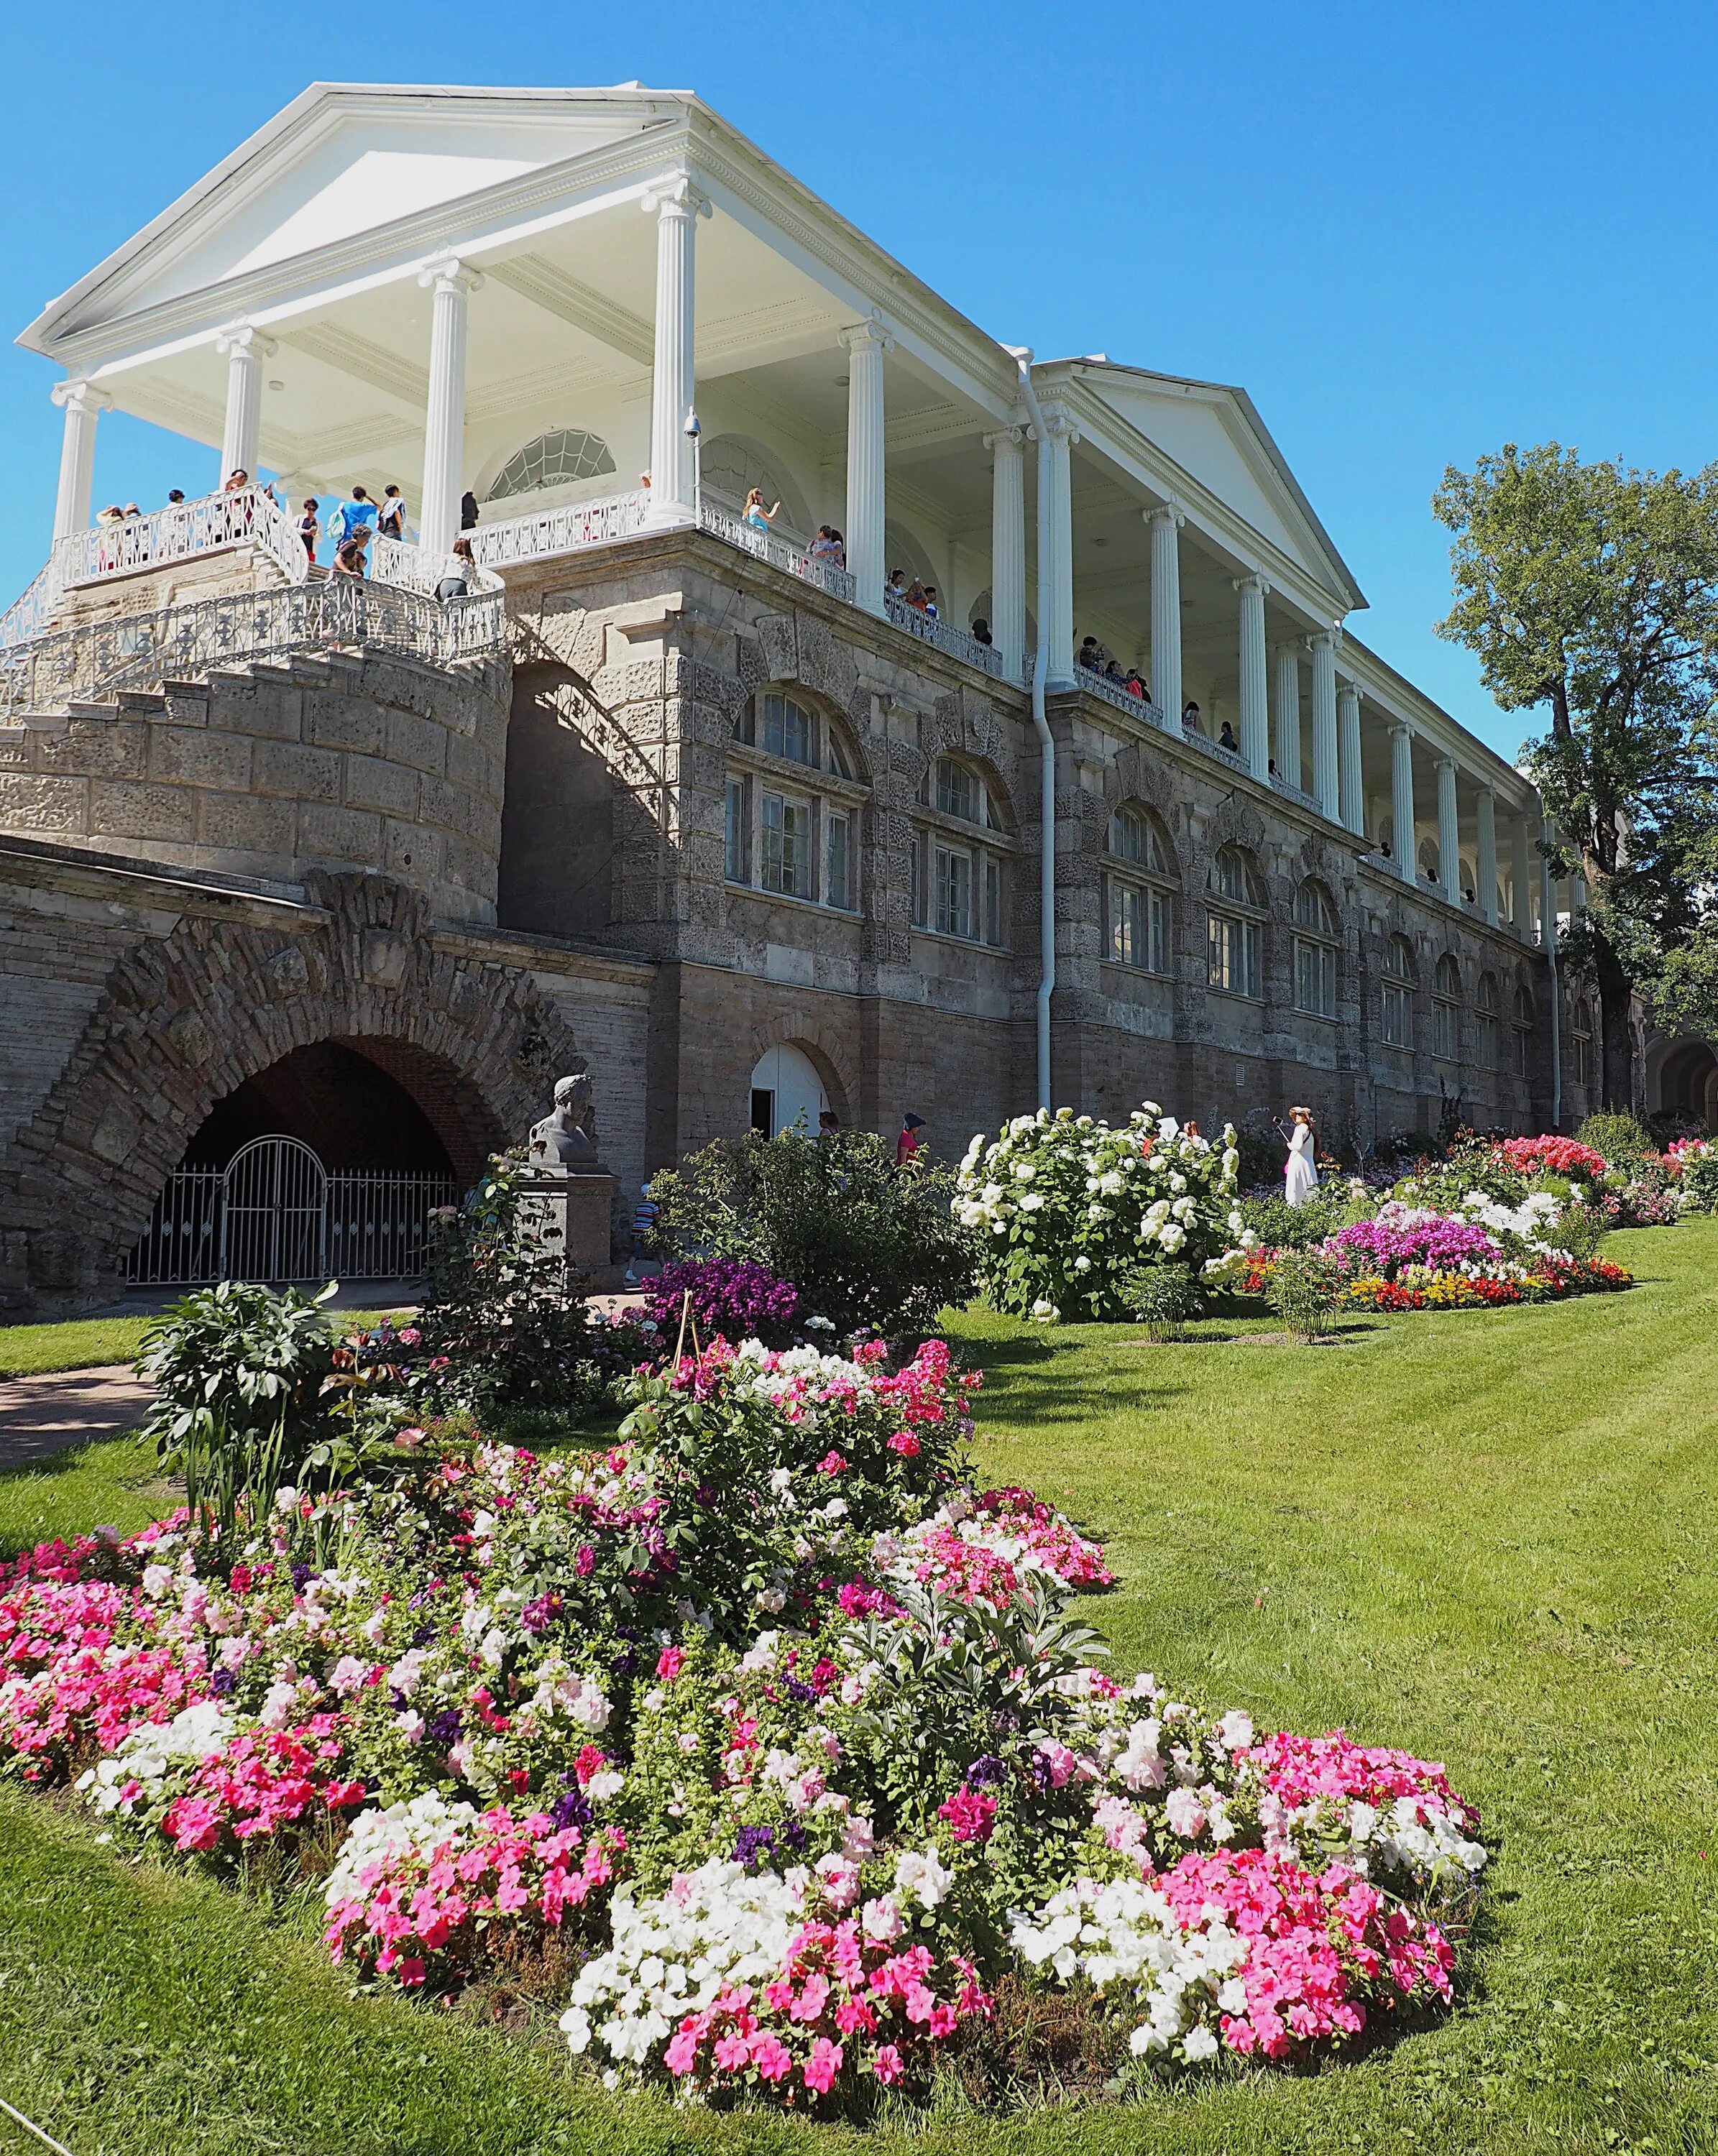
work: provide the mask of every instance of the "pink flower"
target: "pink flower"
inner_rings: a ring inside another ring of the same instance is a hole
[[[779,2038],[766,2031],[758,2033],[750,2041],[751,2062],[762,2080],[768,2082],[779,2081],[791,2071],[793,2061],[790,2053]]]
[[[818,1464],[817,1471],[829,1477],[837,1476],[846,1471],[847,1462],[839,1452],[831,1449]]]
[[[671,1682],[676,1679],[683,1666],[686,1659],[684,1650],[678,1646],[671,1645],[662,1649],[656,1665],[656,1676],[666,1682]]]
[[[887,2044],[878,2048],[872,2065],[872,2070],[879,2082],[888,2087],[900,2079],[905,2070],[899,2051],[893,2044]]]
[[[897,1432],[890,1437],[887,1442],[890,1450],[904,1457],[918,1456],[921,1450],[920,1440],[909,1431],[904,1430]]]
[[[994,1830],[997,1807],[995,1799],[986,1792],[979,1792],[964,1786],[938,1808],[938,1816],[949,1824],[957,1841],[986,1842]]]
[[[828,2093],[843,2063],[844,2056],[843,2047],[822,2036],[814,2040],[810,2055],[803,2069],[803,2078],[807,2087],[825,2094]]]
[[[723,2071],[738,2071],[746,2066],[751,2055],[750,2046],[745,2036],[736,2032],[730,2032],[717,2039],[713,2053],[715,2063]]]
[[[664,2061],[668,2071],[676,2077],[689,2074],[696,2069],[699,2044],[697,2024],[694,2018],[683,2023],[668,2046],[664,2056]]]

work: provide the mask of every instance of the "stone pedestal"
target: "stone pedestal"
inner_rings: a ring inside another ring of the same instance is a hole
[[[594,1286],[605,1285],[610,1269],[612,1212],[618,1178],[605,1171],[574,1173],[557,1165],[533,1165],[522,1179],[523,1216],[544,1241],[563,1255],[570,1279],[586,1276]]]

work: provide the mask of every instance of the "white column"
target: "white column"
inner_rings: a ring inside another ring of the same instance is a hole
[[[257,465],[263,364],[278,348],[250,324],[238,323],[222,331],[216,338],[215,350],[228,361],[226,403],[219,486],[234,471],[242,468],[255,480]]]
[[[1392,855],[1398,872],[1411,886],[1417,886],[1417,849],[1412,759],[1413,735],[1408,725],[1398,721],[1391,726]]]
[[[1264,600],[1268,585],[1259,573],[1232,580],[1240,596],[1238,642],[1240,728],[1241,751],[1252,775],[1262,782],[1268,779],[1269,734]]]
[[[1532,909],[1530,896],[1530,834],[1527,816],[1517,814],[1512,825],[1512,924],[1517,936],[1525,943],[1532,942]]]
[[[54,386],[52,400],[63,408],[64,417],[54,529],[54,541],[88,530],[92,519],[91,495],[95,429],[99,413],[111,404],[108,393],[86,380],[66,380]]]
[[[1275,651],[1273,726],[1277,768],[1281,779],[1298,788],[1301,784],[1299,648],[1298,644],[1279,645]]]
[[[1440,757],[1438,765],[1438,868],[1443,896],[1450,905],[1461,905],[1458,780],[1456,767],[1452,758]]]
[[[1047,686],[1067,687],[1074,685],[1072,514],[1071,508],[1071,447],[1079,438],[1078,430],[1066,412],[1053,405],[1045,408],[1044,418],[1049,444],[1050,487],[1049,522],[1051,565],[1050,590],[1052,616],[1050,625],[1040,624],[1040,635],[1047,634]]]
[[[985,435],[983,441],[993,455],[990,633],[1009,679],[1019,680],[1023,666],[1026,630],[1026,570],[1023,427],[1011,426]]]
[[[695,227],[699,215],[710,213],[710,204],[685,172],[671,174],[644,195],[641,208],[657,217],[657,250],[652,376],[650,524],[658,526],[688,523],[695,516],[694,444],[685,430],[695,401]]]
[[[846,550],[848,569],[855,575],[857,603],[876,614],[884,612],[886,490],[885,473],[885,405],[883,357],[894,341],[874,320],[845,329],[840,337],[849,356]]]
[[[460,530],[460,506],[463,491],[467,298],[482,282],[481,275],[450,254],[427,264],[419,274],[419,285],[432,291],[432,322],[419,521],[420,545],[431,553],[450,553]]]
[[[1166,729],[1179,734],[1183,693],[1179,531],[1186,519],[1172,503],[1144,513],[1151,534],[1150,664],[1152,696]]]
[[[1337,695],[1339,742],[1339,798],[1341,824],[1351,834],[1364,835],[1366,819],[1361,717],[1361,700],[1359,687],[1351,682],[1342,682]]]
[[[1476,865],[1480,913],[1486,924],[1495,927],[1499,920],[1494,793],[1491,786],[1481,784],[1477,793],[1477,820]]]
[[[1334,634],[1322,630],[1309,639],[1312,659],[1312,708],[1313,792],[1324,814],[1334,823],[1339,820],[1338,701]]]

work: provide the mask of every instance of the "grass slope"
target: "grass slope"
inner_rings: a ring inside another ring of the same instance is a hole
[[[1333,1726],[1442,1758],[1483,1808],[1497,1855],[1482,1935],[1454,2017],[1355,2065],[1314,2075],[1183,2087],[1139,2107],[978,2119],[954,2110],[868,2138],[876,2151],[1020,2156],[1291,2156],[1708,2151],[1718,2145],[1718,2018],[1713,2001],[1718,1751],[1712,1712],[1718,1479],[1708,1436],[1718,1378],[1718,1221],[1611,1239],[1643,1283],[1633,1295],[1550,1307],[1397,1318],[1314,1351],[1236,1342],[1147,1348],[1124,1327],[1039,1332],[972,1314],[954,1327],[987,1365],[980,1465],[987,1479],[1030,1481],[1107,1538],[1122,1586],[1096,1606],[1124,1670],[1146,1666],[1272,1724]],[[154,1863],[119,1862],[78,1820],[18,1794],[0,1800],[0,2090],[83,2156],[291,2151],[293,2156],[548,2156],[559,2151],[851,2150],[861,2137],[764,2117],[700,2117],[654,2102],[613,2103],[570,2080],[555,2050],[393,2001],[350,2001],[300,1907],[272,1910]],[[147,1510],[148,1458],[124,1440],[0,1482],[0,1537],[10,1543],[105,1517],[131,1526]]]
[[[132,1362],[139,1351],[143,1333],[153,1319],[145,1317],[125,1316],[69,1320],[47,1323],[0,1326],[0,1379]]]

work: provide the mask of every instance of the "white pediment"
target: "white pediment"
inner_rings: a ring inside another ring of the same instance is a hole
[[[299,99],[49,310],[28,336],[89,331],[345,242],[634,136],[677,100],[630,86],[613,92],[520,92],[319,85]]]
[[[1353,585],[1345,567],[1247,398],[1230,388],[1095,364],[1081,368],[1084,386],[1180,468],[1322,585]]]

